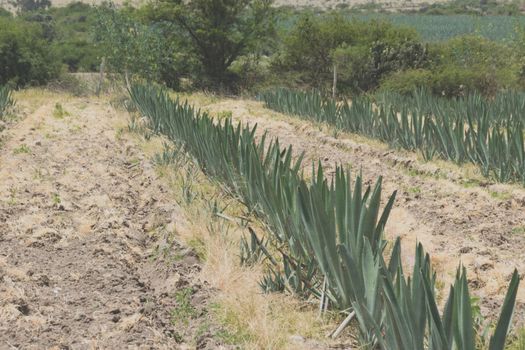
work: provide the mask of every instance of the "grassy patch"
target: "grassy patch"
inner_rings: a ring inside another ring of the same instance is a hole
[[[509,346],[505,349],[512,350],[525,350],[525,328],[521,328],[521,329],[517,331],[517,334],[513,340],[511,340]]]
[[[52,201],[54,205],[57,205],[61,203],[61,199],[58,193],[53,193],[52,196]]]
[[[219,303],[214,303],[210,305],[210,311],[219,321],[222,327],[216,334],[217,338],[222,340],[227,344],[241,344],[249,342],[254,337],[244,326],[238,315],[234,311],[230,310]]]
[[[513,228],[512,227],[511,233],[517,235],[525,235],[525,226],[523,225],[519,226],[517,226]],[[524,335],[525,337],[525,334]]]
[[[508,192],[504,191],[505,192],[493,191],[489,190],[489,193],[492,198],[503,201],[508,200],[512,198],[512,194]]]
[[[219,120],[227,119],[232,118],[233,112],[229,110],[225,110],[227,111],[222,111],[218,112],[216,118]]]
[[[411,193],[416,194],[420,194],[422,192],[421,187],[417,186],[413,187],[408,188],[408,192]]]
[[[18,147],[14,149],[13,150],[13,154],[17,155],[20,154],[27,154],[31,153],[31,151],[30,147],[25,144],[23,144]]]
[[[171,320],[174,325],[183,324],[187,326],[191,320],[197,316],[197,311],[191,303],[191,298],[194,292],[192,288],[188,287],[180,290],[175,293],[175,299],[177,306],[172,310],[171,315],[172,316]]]
[[[55,105],[53,112],[53,117],[57,119],[62,119],[65,117],[70,116],[70,113],[64,109],[62,105],[61,104],[57,102]]]

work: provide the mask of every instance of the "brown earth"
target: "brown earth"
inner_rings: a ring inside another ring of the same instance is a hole
[[[401,237],[407,265],[413,261],[415,242],[421,242],[432,257],[439,279],[444,287],[453,280],[458,264],[463,263],[467,268],[472,294],[481,298],[482,313],[492,318],[498,312],[513,270],[517,268],[521,275],[525,275],[525,190],[517,185],[493,184],[477,175],[474,167],[468,166],[460,168],[446,162],[424,163],[413,153],[389,150],[386,145],[351,134],[334,136],[327,128],[265,109],[259,102],[240,100],[214,101],[194,99],[202,108],[211,112],[231,111],[234,119],[253,125],[257,124],[259,136],[266,130],[271,137],[278,137],[282,145],[292,145],[296,153],[305,152],[305,164],[309,168],[311,163],[320,159],[325,167],[332,170],[337,163],[349,165],[355,173],[362,171],[365,180],[373,181],[383,175],[384,198],[397,189],[397,200],[386,230],[388,238]],[[521,286],[518,295],[518,311],[514,319],[521,325],[524,321],[525,286]]]
[[[207,313],[207,301],[214,292],[198,278],[200,265],[195,253],[179,244],[169,233],[184,228],[185,221],[179,207],[169,198],[167,188],[158,181],[150,163],[135,145],[115,130],[115,125],[124,124],[126,116],[112,108],[107,101],[75,98],[47,99],[32,113],[8,130],[7,141],[0,148],[0,349],[111,349],[218,348],[220,344],[212,339],[213,323]],[[56,102],[61,102],[65,113],[57,113]]]

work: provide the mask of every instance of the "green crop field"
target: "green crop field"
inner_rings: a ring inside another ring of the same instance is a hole
[[[493,40],[513,40],[517,27],[525,25],[525,17],[521,16],[484,16],[462,15],[429,15],[407,14],[368,14],[366,15],[356,15],[353,17],[363,20],[380,19],[390,21],[395,24],[414,27],[421,35],[424,40],[431,41],[445,40],[459,35],[472,34],[477,34]]]
[[[490,39],[499,41],[504,40],[510,41],[515,37],[517,29],[525,26],[525,16],[515,16],[493,15],[484,16],[468,15],[438,15],[416,14],[408,14],[394,13],[390,14],[378,13],[354,14],[348,13],[347,17],[364,21],[377,20],[382,20],[392,22],[393,24],[414,27],[425,41],[437,41],[446,40],[456,36],[471,34],[476,34]],[[283,16],[279,22],[278,27],[284,30],[291,28],[298,17],[297,13]]]

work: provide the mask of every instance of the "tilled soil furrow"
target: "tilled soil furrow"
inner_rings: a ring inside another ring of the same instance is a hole
[[[200,267],[194,253],[175,243],[161,247],[177,225],[184,225],[184,219],[177,205],[169,199],[164,185],[158,182],[151,166],[132,142],[116,139],[114,125],[116,112],[107,105],[100,103],[89,104],[80,100],[70,100],[63,105],[70,115],[58,118],[53,116],[54,101],[40,108],[13,128],[9,140],[0,151],[0,349],[17,348],[70,348],[74,349],[177,348],[182,344],[195,343],[203,348],[218,345],[201,329],[197,338],[196,329],[207,321],[205,300],[211,291],[197,279]],[[187,289],[194,317],[181,323],[173,319],[178,306],[175,294],[179,289]],[[155,250],[160,247],[177,258],[166,261],[155,257]]]

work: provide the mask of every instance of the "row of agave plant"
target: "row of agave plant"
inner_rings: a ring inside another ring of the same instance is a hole
[[[461,99],[451,100],[435,97],[423,91],[416,91],[411,99],[392,94],[384,94],[371,98],[366,96],[356,97],[350,102],[337,103],[315,91],[309,92],[294,91],[286,89],[278,89],[263,93],[259,97],[270,108],[284,113],[293,114],[315,121],[329,123],[338,129],[368,136],[388,143],[392,146],[421,152],[426,160],[438,157],[460,163],[470,162],[478,165],[483,175],[501,182],[520,182],[525,184],[525,145],[523,135],[523,109],[525,105],[525,96],[515,93],[502,93],[491,102],[475,94]]]
[[[440,117],[448,114],[453,119],[460,118],[468,114],[485,114],[494,122],[499,122],[511,119],[520,119],[524,122],[525,114],[522,113],[525,109],[525,93],[513,90],[502,91],[497,93],[494,97],[489,99],[476,92],[471,93],[465,96],[453,98],[443,97],[438,96],[424,89],[414,90],[409,96],[391,92],[385,92],[377,94],[374,98],[379,104],[390,104],[396,105],[398,109],[403,105],[417,106],[425,112]]]
[[[11,96],[11,90],[6,86],[0,86],[0,119],[2,118],[7,108],[13,104],[13,100]]]
[[[326,179],[322,166],[316,166],[313,177],[307,181],[300,170],[302,157],[294,158],[291,147],[283,150],[278,140],[270,141],[264,136],[257,141],[254,127],[236,125],[229,119],[218,122],[187,104],[170,98],[166,91],[150,85],[133,85],[130,90],[131,98],[153,131],[183,145],[184,149],[208,176],[224,184],[252,211],[257,214],[268,227],[275,245],[283,259],[271,258],[275,270],[288,270],[282,281],[297,294],[327,297],[332,308],[355,316],[360,330],[360,341],[366,347],[372,349],[475,349],[477,340],[465,268],[459,268],[443,311],[439,311],[436,293],[436,276],[432,269],[428,255],[418,244],[414,267],[410,277],[403,272],[400,239],[394,241],[389,260],[385,260],[387,243],[382,234],[395,198],[394,192],[381,207],[381,177],[372,188],[364,186],[361,176],[357,176],[353,184],[347,171],[340,165],[331,180]],[[515,270],[490,343],[490,350],[503,349],[509,329],[520,278]]]

